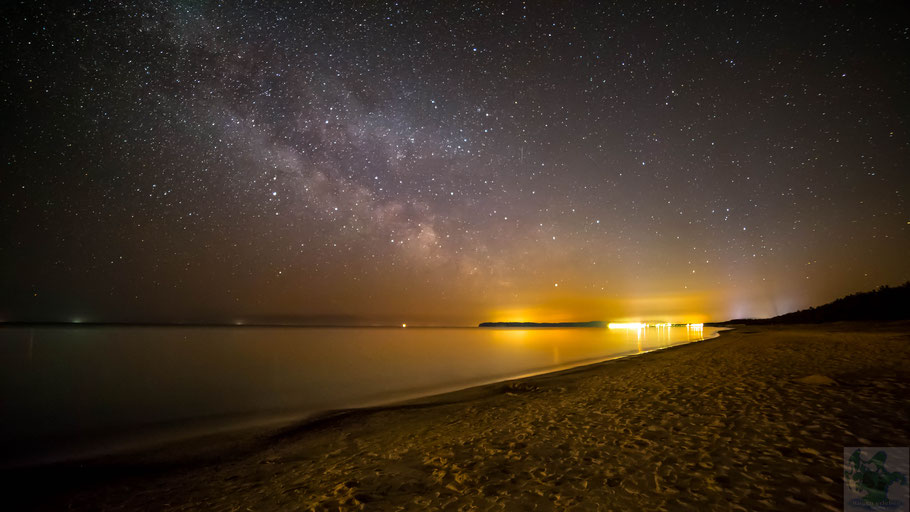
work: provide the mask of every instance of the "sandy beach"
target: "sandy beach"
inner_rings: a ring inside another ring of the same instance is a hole
[[[617,510],[842,510],[844,446],[909,446],[910,438],[910,324],[904,323],[739,327],[712,340],[542,376],[485,386],[383,408],[342,412],[306,424],[202,438],[150,453],[120,455],[92,461],[8,472],[1,476],[15,507],[54,510]]]

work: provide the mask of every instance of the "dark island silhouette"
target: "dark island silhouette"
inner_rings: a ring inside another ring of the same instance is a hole
[[[559,322],[551,323],[529,322],[484,322],[479,324],[479,327],[519,327],[523,328],[546,327],[560,327],[583,328],[603,328],[607,327],[607,322],[601,321],[589,321],[585,322]]]
[[[871,291],[851,294],[823,305],[764,319],[735,319],[722,322],[706,324],[716,326],[735,324],[760,325],[769,324],[792,324],[825,323],[843,321],[887,321],[910,320],[910,280],[898,286],[892,287],[885,285]]]

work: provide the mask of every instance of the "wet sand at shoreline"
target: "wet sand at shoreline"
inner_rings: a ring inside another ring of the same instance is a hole
[[[104,510],[421,510],[721,510],[842,509],[843,446],[908,446],[910,440],[910,323],[884,324],[843,323],[811,326],[742,326],[715,339],[556,373],[485,386],[387,407],[344,412],[302,425],[201,438],[152,453],[113,456],[93,461],[7,472],[1,476],[16,507],[51,509]]]

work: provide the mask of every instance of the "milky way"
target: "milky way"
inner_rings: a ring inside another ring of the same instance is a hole
[[[3,7],[2,98],[4,123],[0,218],[3,227],[0,320],[268,321],[284,320],[468,324],[483,320],[710,319],[777,314],[910,277],[908,89],[910,85],[910,23],[882,6],[820,5],[617,3],[601,6],[577,3],[324,3],[104,2],[59,8],[39,1]]]

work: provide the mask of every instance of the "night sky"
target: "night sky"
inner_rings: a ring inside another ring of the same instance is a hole
[[[705,2],[529,3],[467,2],[303,2],[290,8],[285,2],[95,2],[67,8],[32,1],[2,6],[2,150],[4,165],[0,178],[0,320],[165,321],[276,321],[471,324],[486,320],[641,320],[696,321],[779,314],[910,278],[910,95],[910,20],[884,4],[736,2],[736,7]]]

